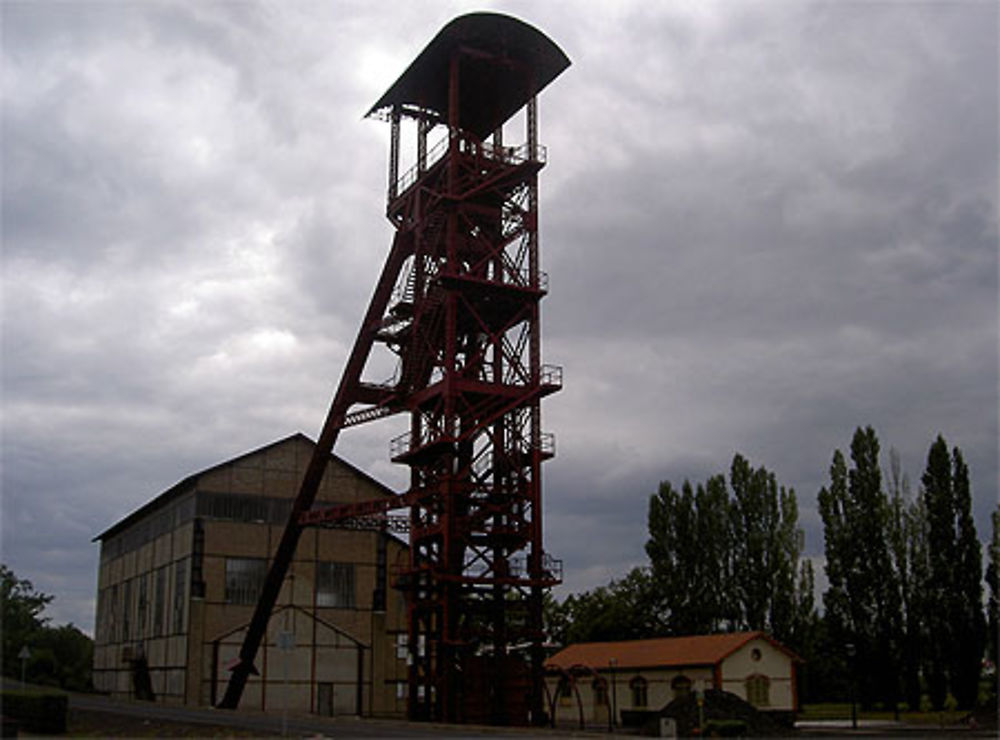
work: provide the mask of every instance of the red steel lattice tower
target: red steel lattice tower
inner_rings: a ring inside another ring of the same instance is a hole
[[[542,548],[541,462],[552,454],[551,438],[541,432],[540,399],[561,386],[561,370],[541,363],[539,303],[546,291],[546,278],[539,268],[537,177],[546,157],[537,140],[536,93],[569,64],[558,48],[538,31],[509,17],[480,14],[458,18],[444,29],[372,109],[392,122],[388,215],[398,232],[413,246],[378,338],[400,355],[400,372],[394,392],[411,413],[411,431],[393,442],[392,458],[411,469],[410,564],[400,583],[408,592],[410,646],[409,706],[411,718],[488,721],[503,724],[540,716],[541,680],[542,592],[559,579]],[[398,178],[400,125],[405,116],[416,120],[417,160],[411,172]],[[505,147],[501,126],[520,109],[526,109],[526,143]],[[440,124],[446,133],[428,155],[427,139]],[[527,657],[510,653],[514,646],[530,651]]]
[[[570,64],[563,52],[540,31],[507,15],[476,13],[457,18],[445,26],[368,113],[391,122],[387,215],[396,231],[393,244],[343,376],[254,617],[262,631],[280,585],[302,526],[342,521],[405,507],[409,509],[410,559],[395,585],[406,592],[409,622],[409,716],[413,719],[521,724],[541,721],[544,713],[542,599],[545,589],[559,582],[562,565],[545,554],[542,541],[541,465],[555,451],[551,436],[541,432],[540,400],[561,387],[561,368],[542,364],[539,305],[548,283],[539,266],[537,181],[546,156],[538,141],[536,95]],[[391,442],[391,459],[410,468],[410,488],[394,502],[311,511],[316,488],[340,428],[401,412],[410,414],[410,431]],[[379,345],[396,355],[397,370],[391,382],[375,383],[361,380],[369,355]],[[253,671],[252,622],[223,706],[236,706],[238,674]],[[400,176],[403,122],[413,122],[417,149],[413,168]],[[526,142],[509,147],[503,139],[504,124],[519,113],[525,124]]]

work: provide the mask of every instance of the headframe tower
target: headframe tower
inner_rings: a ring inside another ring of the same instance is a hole
[[[570,64],[564,53],[542,32],[508,15],[475,13],[458,17],[444,27],[367,113],[391,123],[387,215],[395,230],[393,242],[272,565],[222,706],[236,706],[303,526],[385,521],[388,509],[409,509],[410,560],[395,582],[407,595],[410,654],[408,712],[411,719],[515,725],[542,721],[544,711],[542,599],[545,589],[560,581],[561,564],[544,553],[542,537],[541,467],[554,452],[552,437],[541,430],[540,399],[562,387],[562,368],[542,364],[539,305],[547,290],[547,276],[540,270],[538,228],[538,175],[547,158],[537,136],[537,95]],[[340,429],[398,413],[409,414],[409,431],[389,444],[392,460],[410,467],[409,489],[394,501],[313,509],[316,490]],[[361,379],[370,355],[378,347],[395,355],[396,371],[391,381],[373,382]],[[413,167],[401,174],[403,122],[416,136]],[[509,146],[504,140],[504,125],[516,116],[525,122],[525,142]]]

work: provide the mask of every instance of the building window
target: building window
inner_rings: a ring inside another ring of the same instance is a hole
[[[250,523],[267,523],[270,518],[270,499],[260,496],[203,492],[199,492],[197,508],[198,515],[214,519]]]
[[[672,680],[671,685],[673,693],[675,699],[686,697],[691,693],[692,685],[691,679],[684,675],[678,675]]]
[[[159,637],[163,635],[164,625],[164,620],[166,584],[167,566],[159,568],[156,572],[154,599],[154,636]]]
[[[355,608],[355,590],[354,565],[349,563],[321,562],[317,564],[316,595],[316,604],[320,607],[347,608]]]
[[[765,676],[758,673],[747,678],[745,682],[746,696],[749,703],[756,707],[766,707],[770,705],[769,696],[769,688],[770,680]]]
[[[250,605],[256,604],[260,595],[266,575],[266,560],[254,558],[226,558],[226,567],[225,596],[226,603]]]
[[[119,634],[118,628],[120,611],[119,598],[119,588],[116,583],[111,589],[108,632],[109,636],[108,642],[114,643],[118,642]]]
[[[193,525],[192,553],[191,576],[191,598],[205,598],[206,588],[203,576],[203,567],[204,545],[205,536],[203,523],[200,518],[195,518]]]
[[[174,633],[184,633],[184,615],[186,586],[185,582],[186,572],[186,560],[181,560],[176,563],[173,606],[173,624],[172,629]]]
[[[147,622],[147,609],[148,605],[147,584],[147,578],[148,574],[145,573],[138,577],[137,616],[137,625],[136,636],[140,639],[144,638]]]
[[[595,678],[592,684],[592,688],[594,697],[594,704],[597,706],[606,706],[608,703],[608,689],[606,680],[599,678]]]
[[[408,633],[398,633],[396,636],[396,659],[406,660],[409,657],[408,642]]]
[[[571,683],[569,677],[564,676],[559,679],[559,683],[557,689],[557,693],[560,703],[565,704],[571,701],[573,692]]]
[[[131,584],[131,580],[126,580],[123,585],[122,606],[122,642],[128,642],[131,638],[131,611],[132,607]]]
[[[648,682],[640,676],[631,679],[630,686],[632,697],[632,704],[633,708],[643,708],[647,706],[648,700]]]
[[[201,491],[197,497],[196,513],[200,516],[212,519],[250,523],[261,523],[282,524],[287,521],[291,509],[292,499],[265,497],[255,495],[220,493]]]

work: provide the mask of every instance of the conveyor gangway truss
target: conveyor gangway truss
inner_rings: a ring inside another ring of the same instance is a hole
[[[545,150],[538,144],[536,95],[570,64],[563,52],[539,30],[504,14],[476,13],[457,18],[445,26],[368,113],[391,124],[387,216],[397,231],[280,542],[221,707],[236,708],[303,526],[385,526],[391,509],[408,509],[409,562],[394,584],[406,593],[409,637],[408,714],[411,719],[517,725],[544,721],[542,598],[545,590],[561,580],[561,564],[543,552],[540,465],[554,454],[553,438],[541,431],[540,401],[562,386],[562,369],[541,362],[539,303],[547,291],[547,278],[539,267],[537,175],[545,163]],[[410,489],[394,498],[314,510],[315,495],[340,429],[398,413],[409,413],[410,430],[390,443],[391,459],[410,468]],[[397,370],[391,382],[370,382],[361,378],[373,350],[394,354]],[[400,175],[402,122],[417,135],[413,168]],[[503,140],[504,124],[520,112],[527,141],[510,147]]]

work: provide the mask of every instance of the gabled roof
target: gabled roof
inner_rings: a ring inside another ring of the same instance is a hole
[[[698,666],[714,666],[754,639],[763,639],[795,661],[801,660],[796,654],[761,631],[662,638],[614,642],[579,643],[568,646],[547,661],[547,665],[567,669],[580,664],[596,669],[607,669],[613,659],[617,668],[640,668]]]
[[[160,494],[93,538],[93,542],[106,539],[127,528],[137,521],[168,505],[185,493],[195,489],[198,479],[202,476],[245,459],[265,452],[273,448],[295,441],[300,441],[312,446],[316,445],[314,441],[302,433],[298,432],[192,474]],[[336,455],[330,454],[330,461],[335,460],[355,474],[369,482],[387,496],[394,496],[395,492],[363,471],[357,468]]]

